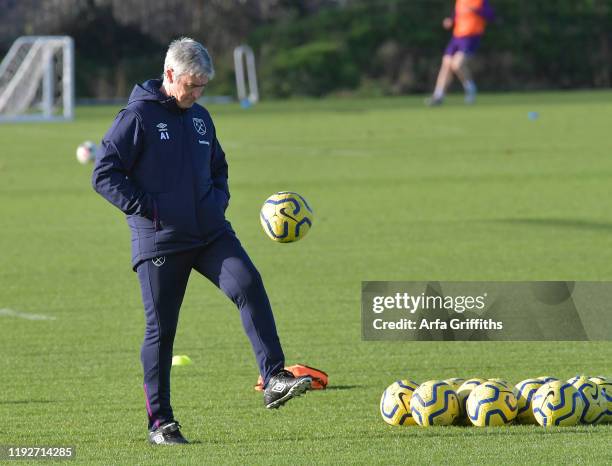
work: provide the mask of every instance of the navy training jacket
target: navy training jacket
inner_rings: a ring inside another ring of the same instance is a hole
[[[167,255],[208,244],[225,231],[233,232],[225,217],[230,195],[227,180],[227,165],[224,153],[216,137],[215,127],[207,110],[197,104],[186,110],[179,108],[174,98],[164,95],[160,90],[162,80],[150,80],[134,87],[126,107],[120,111],[102,141],[93,172],[92,185],[97,192],[126,214],[132,237],[132,265],[134,269],[144,260]]]

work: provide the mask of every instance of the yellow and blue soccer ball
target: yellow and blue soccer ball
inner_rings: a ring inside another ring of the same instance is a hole
[[[408,380],[398,380],[392,384],[383,392],[380,403],[380,412],[383,419],[386,423],[396,426],[399,425],[404,426],[415,425],[416,423],[411,414],[411,399],[414,392],[418,388],[418,383]]]
[[[487,381],[473,388],[467,399],[467,415],[472,424],[479,427],[492,426],[500,426],[509,424],[515,419],[517,412],[517,401],[512,389],[505,384],[493,381]]]
[[[575,376],[567,381],[577,389],[581,396],[584,405],[580,420],[581,424],[597,424],[601,422],[606,415],[607,405],[607,401],[599,385],[585,376]]]
[[[459,388],[466,380],[467,379],[461,378],[452,378],[443,380],[447,383],[457,392]]]
[[[603,418],[602,417],[601,422],[606,423],[612,423],[612,382],[601,376],[596,377],[592,377],[589,379],[597,384],[602,391],[602,395],[606,402]]]
[[[492,379],[487,379],[487,381],[499,383],[507,388],[512,391],[514,395],[518,398],[518,392],[513,384],[506,380],[507,379],[495,378],[490,378]]]
[[[495,382],[503,385],[507,388],[513,389],[513,385],[510,382],[505,379],[497,378],[491,378],[486,380],[490,382]]]
[[[417,424],[421,426],[444,425],[452,425],[458,417],[460,413],[459,403],[457,395],[450,385],[442,380],[433,380],[422,383],[415,391],[411,399],[411,409],[412,415]]]
[[[534,396],[538,389],[548,382],[539,378],[535,379],[527,379],[520,382],[515,386],[515,395],[517,395],[518,410],[517,411],[516,422],[523,424],[538,424],[533,414],[531,403]]]
[[[457,391],[460,409],[460,415],[457,423],[463,425],[472,425],[467,417],[466,408],[467,400],[469,396],[473,389],[486,381],[486,379],[480,378],[471,378],[464,381],[461,385]]]
[[[279,192],[268,197],[261,208],[260,215],[260,221],[264,231],[268,237],[277,242],[286,243],[298,241],[306,235],[312,226],[313,220],[313,211],[305,199],[300,195],[294,192]]]
[[[541,377],[537,377],[537,379],[541,380],[545,383],[554,382],[552,381],[557,381],[560,379],[550,376],[539,376]]]
[[[582,397],[576,388],[572,384],[562,381],[554,381],[545,384],[536,391],[531,403],[534,416],[539,425],[546,427],[551,426],[573,426],[578,423],[582,414],[584,407],[584,403]]]

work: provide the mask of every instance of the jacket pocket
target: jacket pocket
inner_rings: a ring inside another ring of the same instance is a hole
[[[197,227],[193,203],[189,201],[188,197],[182,196],[177,192],[170,192],[166,193],[159,193],[156,195],[157,217],[157,232],[175,232],[179,234],[197,234]]]
[[[156,232],[161,230],[162,229],[160,220],[159,215],[158,204],[156,199],[153,199],[153,220],[152,218],[154,229]]]
[[[128,225],[133,229],[141,231],[147,231],[151,230],[151,231],[155,230],[155,224],[154,219],[150,219],[139,215],[128,215],[127,218]]]

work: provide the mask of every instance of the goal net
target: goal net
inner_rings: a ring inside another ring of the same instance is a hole
[[[46,121],[71,120],[74,116],[74,44],[72,38],[65,36],[22,36],[15,41],[0,64],[0,122],[15,121]]]

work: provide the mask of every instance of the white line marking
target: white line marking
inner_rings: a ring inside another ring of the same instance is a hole
[[[30,320],[56,320],[56,317],[37,314],[33,314],[21,312],[6,308],[2,308],[0,311],[0,316],[15,317]]]

